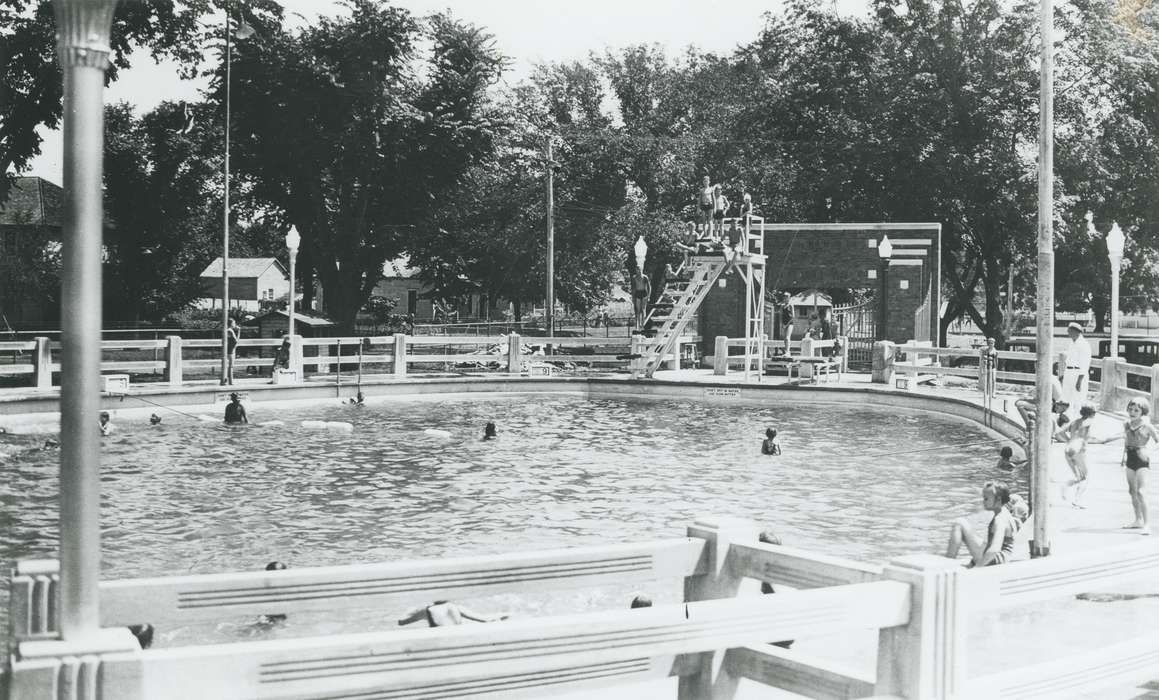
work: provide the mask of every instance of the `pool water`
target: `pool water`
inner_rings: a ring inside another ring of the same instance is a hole
[[[748,517],[776,530],[787,545],[880,563],[898,554],[940,551],[951,519],[981,510],[980,483],[993,477],[999,443],[975,424],[933,414],[854,406],[587,398],[570,395],[499,395],[484,399],[455,397],[290,408],[259,404],[250,407],[251,425],[228,427],[167,412],[161,425],[114,417],[118,430],[104,441],[102,468],[103,573],[108,578],[256,570],[276,559],[295,567],[495,553],[678,537],[697,515]],[[45,435],[4,435],[0,439],[0,558],[6,568],[15,559],[57,556],[58,452],[36,449]],[[368,629],[399,618],[405,610],[346,617],[291,615],[292,629],[259,629],[246,620],[159,632],[158,645]],[[486,602],[534,615],[624,605],[631,592],[612,590],[504,597]],[[759,453],[767,426],[777,427],[784,454],[775,458]],[[303,420],[350,421],[353,433],[301,428]],[[658,602],[679,599],[679,581],[656,594]],[[488,419],[498,423],[498,440],[480,440]],[[1014,491],[1026,494],[1025,478],[1015,474]],[[424,433],[428,428],[451,431],[450,438]]]

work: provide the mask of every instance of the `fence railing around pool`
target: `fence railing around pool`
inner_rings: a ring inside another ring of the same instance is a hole
[[[511,373],[550,372],[546,364],[567,362],[613,368],[628,368],[629,360],[624,356],[632,346],[630,338],[522,337],[516,334],[496,336],[396,336],[306,338],[293,336],[288,371],[291,382],[303,378],[308,370],[319,373],[361,370],[398,376],[423,367],[467,365],[481,370],[489,366]],[[102,374],[157,374],[170,386],[179,386],[190,376],[214,375],[221,365],[219,339],[184,339],[177,335],[160,339],[102,341]],[[40,336],[32,341],[0,343],[0,354],[6,352],[23,361],[0,364],[0,376],[24,377],[37,389],[52,389],[54,373],[59,373],[60,343]],[[235,376],[273,373],[274,353],[281,344],[281,339],[241,339],[233,365]],[[542,356],[526,347],[530,342],[553,352]],[[668,358],[669,367],[678,367],[682,356],[678,352]],[[678,349],[696,343],[696,337],[682,337]]]
[[[757,541],[757,528],[750,522],[726,518],[698,521],[688,528],[688,537],[642,543],[475,557],[101,582],[99,589],[104,639],[77,643],[57,639],[57,574],[55,561],[20,562],[12,580],[9,697],[15,700],[102,698],[287,698],[349,696],[427,698],[482,694],[529,697],[679,676],[677,698],[731,698],[741,677],[814,698],[1048,697],[1098,688],[1159,658],[1159,636],[1136,638],[1058,659],[970,679],[965,676],[967,621],[974,612],[1047,600],[1159,572],[1159,545],[1147,542],[966,571],[957,561],[931,555],[907,555],[880,567]],[[159,628],[227,617],[389,607],[403,610],[416,603],[530,590],[543,591],[610,584],[654,585],[662,579],[683,579],[684,601],[679,604],[506,621],[490,624],[141,650],[123,626],[147,621]],[[772,646],[766,641],[840,634],[878,628],[876,674],[866,674],[811,653]],[[738,595],[745,578],[796,588],[771,596]]]

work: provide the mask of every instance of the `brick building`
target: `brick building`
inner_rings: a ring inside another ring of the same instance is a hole
[[[51,262],[58,255],[62,234],[62,212],[64,197],[62,188],[40,177],[17,177],[10,191],[7,201],[0,205],[0,316],[0,331],[10,327],[17,329],[36,329],[56,326],[59,318],[59,280]]]
[[[878,298],[883,278],[887,283],[887,327],[877,330],[876,336],[900,343],[910,340],[936,340],[938,336],[938,311],[941,299],[940,254],[941,225],[934,223],[828,223],[824,224],[763,224],[764,248],[768,257],[765,288],[769,291],[818,288],[869,289]],[[725,278],[725,287],[713,287],[701,307],[699,320],[703,354],[712,355],[715,336],[744,337],[745,292],[743,283],[735,275]],[[878,255],[878,245],[887,235],[894,249],[886,266]],[[766,320],[766,331],[773,328]]]

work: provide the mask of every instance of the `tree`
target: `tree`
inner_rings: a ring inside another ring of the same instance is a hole
[[[37,127],[58,128],[62,117],[62,74],[56,57],[55,18],[50,0],[5,0],[0,6],[0,73],[5,77],[0,83],[0,172],[7,173],[11,167],[18,174],[26,169],[31,159],[40,153],[41,138],[36,132]],[[201,59],[202,28],[198,22],[218,4],[207,0],[161,1],[119,3],[114,18],[111,37],[112,54],[108,80],[115,80],[120,70],[129,68],[129,54],[139,48],[148,48],[154,59],[170,58],[180,62],[190,75]],[[0,178],[0,205],[7,199],[10,175]],[[256,4],[276,12],[281,11],[264,0],[256,0]]]
[[[434,208],[460,183],[472,164],[490,150],[495,135],[486,90],[498,77],[502,63],[489,34],[442,14],[420,22],[405,11],[366,0],[353,0],[350,18],[324,19],[296,34],[270,22],[252,38],[239,44],[234,65],[234,110],[238,170],[247,177],[246,191],[254,202],[266,204],[286,225],[294,224],[303,237],[298,267],[305,281],[315,275],[324,287],[329,310],[341,328],[348,330],[380,277],[384,262],[400,254],[425,233]],[[430,64],[420,65],[416,42],[431,41]],[[223,88],[221,71],[215,76],[214,99],[221,103]]]

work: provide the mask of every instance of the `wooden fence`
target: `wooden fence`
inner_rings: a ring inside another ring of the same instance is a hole
[[[55,561],[21,562],[12,578],[12,647],[9,695],[13,700],[135,698],[322,698],[534,697],[676,676],[681,700],[731,698],[741,677],[815,698],[895,697],[900,698],[1042,698],[1092,690],[1138,672],[1159,657],[1159,636],[1131,639],[1046,662],[974,678],[965,676],[967,620],[976,611],[1033,603],[1159,572],[1159,546],[1148,542],[967,571],[956,561],[930,555],[903,556],[882,567],[758,542],[754,523],[727,518],[698,521],[688,528],[687,537],[641,543],[464,558],[101,582],[99,589],[104,638],[78,642],[59,641],[56,630],[57,578]],[[607,584],[648,583],[683,578],[683,604],[498,622],[493,624],[141,650],[122,625],[148,621],[160,628],[225,617],[388,606],[401,610],[416,603],[534,589],[538,591]],[[879,629],[876,674],[864,674],[809,653],[770,646],[766,640],[840,634],[866,628]],[[794,588],[773,596],[738,595],[746,578]]]
[[[494,368],[508,373],[526,373],[531,365],[549,363],[570,363],[613,368],[627,368],[630,338],[521,337],[516,334],[492,336],[418,336],[396,335],[359,338],[351,337],[291,338],[290,370],[301,380],[307,372],[320,373],[353,369],[400,377],[412,370],[461,366],[470,369]],[[219,339],[184,339],[177,335],[160,339],[102,341],[102,373],[126,374],[156,373],[170,386],[181,386],[188,376],[215,372],[221,365]],[[0,365],[0,376],[24,377],[37,389],[52,389],[54,373],[59,373],[60,343],[40,336],[32,341],[0,343],[0,352],[11,352],[27,361]],[[272,373],[273,353],[281,344],[281,339],[242,339],[238,344],[238,356],[233,363],[235,376],[244,377],[246,373]],[[533,353],[525,344],[533,343],[553,353],[549,356]],[[697,338],[689,336],[680,340],[680,346],[696,344]],[[679,352],[668,360],[670,366],[679,367]],[[139,355],[153,355],[143,360]],[[251,356],[256,348],[259,357]]]

